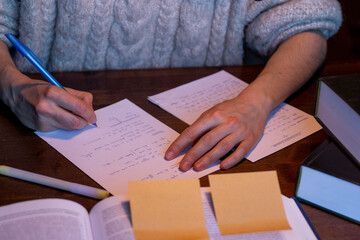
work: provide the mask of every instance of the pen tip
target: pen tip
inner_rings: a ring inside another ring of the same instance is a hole
[[[99,126],[95,123],[87,123],[90,125],[94,127],[98,127]]]

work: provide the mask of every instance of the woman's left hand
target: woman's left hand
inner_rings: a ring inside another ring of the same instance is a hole
[[[233,152],[222,161],[220,167],[223,169],[227,169],[239,163],[253,147],[257,144],[263,133],[268,113],[261,105],[255,105],[248,102],[241,94],[237,97],[219,104],[206,111],[190,126],[182,132],[179,136],[170,146],[165,154],[165,158],[169,160],[173,159],[188,146],[193,146],[185,155],[180,163],[180,169],[185,172],[193,167],[197,172],[205,169],[231,151],[236,146],[236,150]]]

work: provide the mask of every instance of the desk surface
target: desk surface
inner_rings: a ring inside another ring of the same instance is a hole
[[[173,116],[148,101],[147,97],[211,74],[223,69],[243,80],[249,82],[253,80],[261,70],[263,66],[243,66],[239,67],[207,68],[166,69],[156,70],[98,71],[92,72],[55,73],[54,76],[65,86],[81,90],[92,92],[94,96],[94,108],[98,109],[123,99],[127,98],[158,119],[178,132],[184,130],[187,125]],[[64,157],[40,138],[35,135],[33,131],[24,127],[4,104],[0,103],[0,163],[6,165],[69,181],[96,187],[100,186]],[[221,174],[227,173],[271,170],[277,170],[282,194],[292,198],[294,193],[297,170],[299,165],[328,135],[322,130],[290,146],[255,163],[244,161],[231,169],[225,171],[221,170],[215,172]],[[63,198],[75,201],[81,204],[89,210],[96,204],[97,200],[3,176],[0,176],[0,206],[21,201],[44,198]],[[304,209],[319,235],[323,239],[355,239],[360,236],[360,226],[303,204]],[[313,115],[316,89],[316,79],[320,76],[360,73],[360,61],[355,62],[326,64],[313,78],[306,86],[289,98],[286,102],[308,113]],[[208,177],[200,178],[201,186],[208,186]],[[44,79],[38,74],[31,74],[30,77]]]

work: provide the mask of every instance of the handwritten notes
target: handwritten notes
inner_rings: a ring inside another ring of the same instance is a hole
[[[190,125],[205,111],[216,104],[232,98],[238,95],[242,90],[246,88],[248,84],[228,73],[223,71],[214,74],[150,97],[148,99],[162,108]],[[250,161],[254,162],[288,146],[308,136],[321,129],[321,127],[312,116],[287,104],[283,103],[277,108],[273,110],[268,118],[262,138],[257,145],[246,157]]]
[[[99,127],[95,128],[91,126],[81,130],[69,131],[59,130],[51,132],[36,132],[36,134],[48,143],[107,190],[114,195],[119,194],[123,194],[128,192],[128,181],[142,180],[183,179],[199,178],[219,169],[218,162],[214,164],[206,170],[199,172],[192,170],[183,172],[178,169],[178,163],[182,157],[182,155],[171,161],[164,160],[164,154],[169,145],[179,134],[159,121],[128,100],[126,99],[96,111]]]
[[[47,142],[88,175],[113,194],[128,193],[128,181],[142,180],[183,179],[199,178],[219,169],[219,160],[207,169],[200,172],[192,170],[183,173],[177,168],[182,155],[171,161],[164,160],[164,153],[173,140],[177,137],[178,133],[165,125],[126,99],[96,111],[99,127],[95,128],[91,126],[81,130],[69,131],[60,130],[46,133],[38,132],[35,133]],[[201,113],[214,105],[235,96],[245,88],[247,84],[226,72],[222,71],[217,73],[148,98],[153,102],[182,120],[189,124],[195,121]],[[291,144],[317,131],[321,128],[312,116],[284,103],[270,113],[263,136],[254,149],[247,155],[247,159],[254,162]]]

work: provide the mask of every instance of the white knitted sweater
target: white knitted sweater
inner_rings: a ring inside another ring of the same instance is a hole
[[[82,0],[0,0],[0,38],[10,47],[12,47],[3,34],[12,33],[18,36],[43,62],[50,71],[63,71],[109,69],[160,68],[194,66],[240,65],[243,61],[243,48],[245,45],[267,58],[282,41],[297,33],[305,31],[316,31],[328,38],[337,32],[342,20],[340,6],[336,0],[264,0],[260,1],[246,0]],[[19,70],[25,72],[34,71],[30,63],[14,50],[13,58]]]

